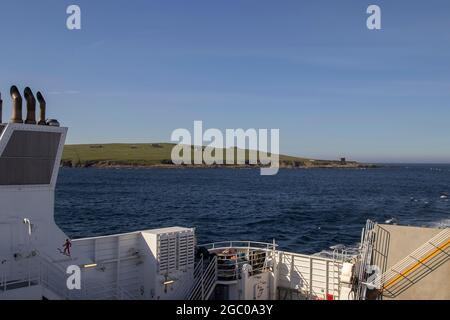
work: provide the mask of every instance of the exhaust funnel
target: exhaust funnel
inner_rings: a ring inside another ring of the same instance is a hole
[[[25,122],[25,124],[36,124],[36,100],[31,89],[27,86],[24,91],[24,96],[26,100],[27,104],[27,116]]]
[[[40,116],[38,124],[41,125],[46,125],[46,102],[41,92],[37,92],[37,99],[40,105]]]
[[[10,122],[13,123],[23,123],[22,114],[22,98],[18,89],[16,86],[12,86],[10,90],[10,94],[12,99],[12,116]]]

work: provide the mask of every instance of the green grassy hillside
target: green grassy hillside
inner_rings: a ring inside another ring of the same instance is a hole
[[[163,143],[155,143],[153,144],[109,144],[75,145],[66,145],[64,150],[62,162],[64,166],[78,167],[95,166],[144,166],[167,165],[171,165],[171,152],[175,144]],[[311,160],[303,158],[280,155],[280,162],[285,165],[303,166],[332,165],[338,165],[341,163],[337,161]],[[248,151],[246,151],[246,157],[248,160]]]

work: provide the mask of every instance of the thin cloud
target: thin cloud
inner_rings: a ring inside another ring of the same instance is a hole
[[[73,90],[65,90],[63,91],[52,91],[48,93],[51,95],[70,95],[79,94],[80,92],[81,91]]]

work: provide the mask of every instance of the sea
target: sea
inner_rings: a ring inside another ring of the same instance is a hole
[[[399,164],[370,169],[282,169],[274,176],[260,176],[260,169],[211,168],[187,169],[95,169],[61,169],[56,189],[55,218],[58,225],[72,238],[80,238],[130,232],[140,230],[174,226],[195,227],[198,244],[233,240],[244,241],[276,242],[282,250],[308,254],[326,251],[335,246],[357,247],[361,237],[361,231],[368,219],[382,223],[395,223],[414,226],[443,227],[450,225],[450,165],[418,165]]]

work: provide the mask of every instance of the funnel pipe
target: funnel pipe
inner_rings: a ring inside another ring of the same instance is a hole
[[[40,105],[40,116],[38,124],[41,125],[46,125],[46,102],[41,92],[37,92],[37,99]]]
[[[31,89],[27,86],[24,91],[24,96],[26,100],[27,104],[27,116],[25,122],[25,124],[36,124],[36,100]]]
[[[16,86],[12,86],[10,90],[10,94],[12,99],[12,116],[10,122],[13,123],[23,123],[22,114],[22,98],[18,89]]]

